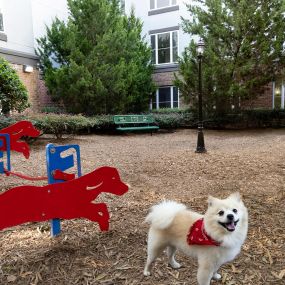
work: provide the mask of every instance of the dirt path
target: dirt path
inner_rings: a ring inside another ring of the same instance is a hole
[[[146,255],[146,242],[147,226],[142,223],[150,206],[164,199],[175,199],[198,211],[205,211],[208,194],[222,198],[234,191],[240,191],[249,210],[250,220],[249,235],[242,252],[235,261],[222,267],[223,283],[213,283],[231,285],[239,284],[266,285],[285,284],[285,190],[285,130],[246,131],[240,132],[205,131],[205,142],[208,154],[195,154],[197,134],[195,130],[181,130],[173,133],[144,134],[115,136],[102,135],[80,136],[59,142],[49,138],[42,138],[31,146],[31,158],[27,161],[20,155],[13,153],[12,158],[13,169],[36,176],[45,174],[45,145],[50,142],[65,144],[73,143],[80,144],[83,174],[103,165],[114,166],[119,170],[122,180],[132,185],[129,191],[124,197],[110,196],[101,197],[108,203],[111,214],[111,230],[105,234],[99,231],[97,224],[84,220],[63,221],[63,234],[55,239],[51,239],[48,232],[49,224],[45,223],[20,226],[0,232],[0,284],[42,284],[49,285],[94,284],[161,285],[196,284],[196,262],[179,254],[177,258],[185,266],[177,271],[167,268],[166,259],[163,255],[155,265],[154,274],[148,278],[143,278],[142,273]],[[7,178],[1,177],[2,190],[24,184],[21,180],[11,177]]]

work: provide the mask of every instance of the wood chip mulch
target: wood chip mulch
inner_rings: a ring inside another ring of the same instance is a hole
[[[146,240],[148,227],[143,222],[150,207],[163,199],[172,199],[183,203],[195,210],[205,212],[208,194],[218,197],[225,197],[234,191],[240,191],[249,210],[249,233],[240,255],[231,263],[221,267],[222,280],[213,284],[235,285],[239,284],[254,285],[270,285],[285,284],[285,130],[275,130],[227,131],[205,131],[206,154],[195,154],[197,135],[196,130],[179,130],[172,133],[160,132],[151,136],[147,134],[105,135],[79,136],[58,141],[46,135],[31,145],[31,157],[27,161],[18,153],[12,153],[12,162],[13,170],[36,176],[45,175],[45,145],[51,142],[59,144],[75,143],[80,145],[83,173],[87,173],[96,168],[104,165],[113,166],[119,170],[122,180],[131,185],[128,193],[121,197],[106,195],[100,196],[100,200],[107,202],[111,215],[111,228],[109,232],[100,232],[97,224],[84,220],[62,221],[62,234],[56,238],[51,238],[49,234],[49,223],[31,223],[0,231],[0,284],[35,285],[43,284],[48,285],[96,284],[109,285],[169,285],[196,284],[197,262],[179,253],[176,259],[184,265],[180,270],[174,270],[167,267],[166,257],[162,256],[157,260],[151,277],[143,277],[143,269],[146,256]],[[0,176],[1,191],[17,186],[31,183],[12,177]],[[43,185],[43,182],[37,182],[32,185]]]

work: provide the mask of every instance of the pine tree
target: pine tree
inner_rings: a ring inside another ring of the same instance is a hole
[[[205,43],[205,53],[203,59],[203,95],[205,99],[205,104],[209,110],[215,105],[221,110],[227,108],[232,104],[238,105],[237,101],[247,98],[254,98],[262,93],[264,87],[273,79],[273,75],[277,77],[283,75],[285,63],[285,39],[284,35],[285,27],[285,4],[284,0],[206,0],[197,0],[187,6],[191,16],[190,20],[183,19],[183,29],[192,36],[201,37]],[[182,78],[177,78],[176,82],[185,98],[195,101],[197,93],[197,57],[194,40],[193,39],[180,60],[180,71]]]
[[[115,113],[138,112],[147,110],[150,96],[154,90],[154,85],[151,78],[153,67],[150,62],[151,52],[141,35],[142,29],[142,23],[135,17],[133,11],[130,16],[123,15],[116,0],[69,0],[70,17],[67,23],[55,19],[51,27],[47,29],[47,35],[38,40],[39,46],[38,52],[44,72],[44,77],[50,92],[55,99],[63,101],[67,110],[73,113],[83,113],[89,115],[103,113]]]

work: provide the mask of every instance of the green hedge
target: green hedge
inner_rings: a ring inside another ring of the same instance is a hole
[[[193,118],[192,114],[188,113],[169,113],[165,114],[161,113],[154,113],[153,115],[156,122],[159,126],[161,128],[169,129],[185,127],[193,124],[192,122]]]
[[[32,121],[34,125],[44,133],[50,134],[54,134],[58,138],[59,138],[66,134],[71,134],[92,133],[98,131],[106,131],[112,129],[112,116],[104,115],[93,117],[85,117],[81,115],[75,115],[53,114],[46,114],[44,115],[39,115],[27,118]]]
[[[13,124],[19,120],[20,119],[12,117],[8,117],[2,116],[0,114],[0,129],[2,129],[8,127],[8,126]]]
[[[93,133],[102,132],[108,132],[115,131],[116,127],[113,121],[113,115],[104,115],[93,117],[86,117],[78,115],[70,116],[72,115],[44,114],[46,115],[35,116],[27,118],[32,121],[34,125],[44,133],[53,134],[58,138],[62,137],[62,135],[67,134]],[[164,112],[158,112],[153,114],[156,122],[161,128],[169,129],[170,128],[178,128],[187,125],[187,121],[192,115],[188,113],[178,112],[169,113],[171,112],[162,113]]]
[[[39,114],[41,115],[27,116],[28,117],[23,116],[5,117],[0,117],[0,129],[4,128],[18,121],[23,120],[28,120],[32,122],[35,127],[42,131],[43,134],[52,134],[59,138],[60,138],[64,135],[87,133],[92,133],[102,131],[109,131],[114,129],[112,118],[113,117],[108,115],[104,115],[93,117],[86,117],[79,115],[50,114]]]
[[[234,129],[257,128],[278,128],[285,127],[285,110],[267,110],[257,109],[255,110],[244,110],[240,112],[233,113],[221,115],[213,115],[206,120],[204,124],[206,128],[219,129]]]
[[[4,117],[0,117],[0,129],[8,126],[20,120],[30,120],[39,129],[45,134],[52,134],[59,138],[67,134],[82,134],[104,132],[114,132],[116,127],[113,122],[112,115],[104,115],[93,117],[86,117],[79,115],[49,114],[43,114],[39,115],[31,116]],[[234,129],[255,128],[274,127],[272,128],[285,127],[285,111],[277,110],[252,110],[250,111],[246,111],[221,115],[213,115],[204,120],[204,124],[205,128],[214,129]],[[189,110],[171,110],[167,109],[152,112],[156,122],[161,129],[186,128],[196,128],[198,120],[196,116]]]

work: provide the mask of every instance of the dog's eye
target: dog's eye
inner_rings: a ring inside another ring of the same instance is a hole
[[[224,215],[224,211],[219,211],[218,214],[219,216],[223,216]]]
[[[233,212],[236,213],[238,212],[237,209],[233,209]]]

